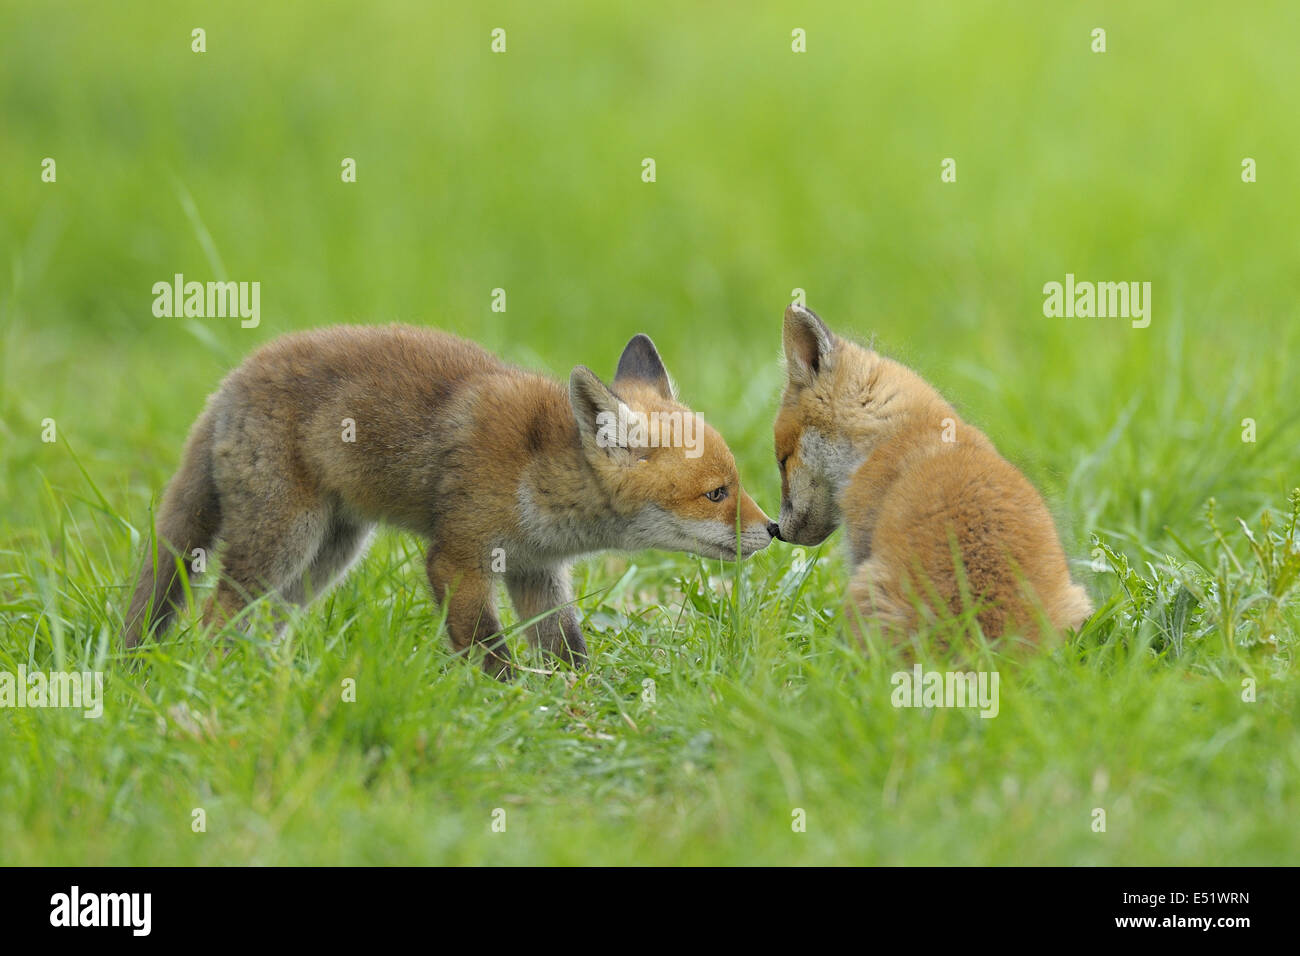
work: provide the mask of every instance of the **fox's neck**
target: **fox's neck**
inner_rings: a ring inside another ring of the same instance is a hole
[[[522,472],[517,490],[517,517],[520,530],[532,549],[539,553],[556,559],[573,558],[592,552],[623,547],[629,516],[620,514],[588,462],[583,450],[577,426],[569,414],[556,423],[556,447],[547,449],[535,456]]]
[[[944,452],[960,443],[975,441],[986,442],[981,433],[964,423],[949,403],[919,377],[899,366],[901,376],[881,383],[877,411],[854,437],[853,444],[859,463],[849,480],[840,489],[839,501],[843,513],[857,516],[848,529],[850,551],[855,562],[868,557],[881,502],[889,489],[919,458]]]
[[[956,434],[966,428],[951,405],[925,380],[901,364],[874,353],[868,353],[869,360],[861,364],[853,392],[854,396],[865,396],[866,400],[841,417],[857,424],[848,436],[855,454],[863,463],[887,449],[901,444],[914,449],[954,441]]]

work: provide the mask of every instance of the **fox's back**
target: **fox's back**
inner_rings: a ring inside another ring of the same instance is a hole
[[[933,445],[927,453],[912,456],[877,507],[878,520],[872,536],[872,555],[861,573],[909,602],[915,597],[932,606],[938,598],[946,613],[959,614],[964,608],[963,588],[982,609],[978,616],[982,626],[991,637],[1013,626],[1028,634],[1034,630],[1033,603],[1040,603],[1055,627],[1077,626],[1089,610],[1085,596],[1070,583],[1067,563],[1050,513],[1040,494],[1018,469],[1001,457],[981,434],[979,441]],[[851,527],[857,516],[845,514]]]
[[[393,394],[435,405],[446,398],[462,380],[480,374],[506,371],[509,367],[477,344],[438,330],[403,325],[369,326],[335,326],[287,334],[267,343],[248,357],[223,383],[223,390],[230,386],[253,393],[266,392],[287,401],[293,407],[308,408],[343,391],[383,398]]]
[[[473,454],[475,429],[481,430],[483,394],[500,389],[502,381],[530,393],[547,389],[543,379],[504,363],[476,344],[441,331],[400,325],[382,326],[338,326],[280,336],[252,354],[224,380],[211,401],[213,462],[219,486],[257,487],[259,469],[293,475],[295,490],[304,497],[336,496],[364,516],[423,531],[453,490],[447,485],[464,471],[446,467],[458,455]]]

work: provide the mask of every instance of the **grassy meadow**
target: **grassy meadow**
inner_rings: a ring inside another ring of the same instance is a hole
[[[10,0],[0,11],[0,671],[102,670],[105,713],[0,707],[0,864],[1280,864],[1300,861],[1300,532],[1300,392],[1291,361],[1299,354],[1300,78],[1293,49],[1300,11],[1293,3],[1183,3],[664,4],[166,3],[100,5]],[[926,668],[998,670],[1000,713],[892,707],[891,674],[912,664],[893,648],[864,656],[840,631],[848,573],[840,531],[817,550],[776,544],[740,566],[666,552],[597,556],[574,573],[593,665],[584,673],[529,673],[503,687],[451,655],[416,539],[387,531],[345,582],[298,617],[279,643],[244,638],[227,657],[187,618],[131,666],[116,634],[159,496],[206,396],[245,354],[284,331],[345,322],[414,322],[469,336],[514,362],[564,377],[578,363],[611,377],[622,345],[637,331],[652,336],[683,394],[731,443],[745,486],[770,515],[780,507],[771,431],[781,386],[781,314],[797,288],[832,327],[919,369],[1045,493],[1076,572],[1099,610],[1081,632],[1035,654],[916,641]],[[260,281],[260,320],[155,317],[151,287],[179,273],[192,280]],[[1043,285],[1078,280],[1151,282],[1151,320],[1045,317]]]

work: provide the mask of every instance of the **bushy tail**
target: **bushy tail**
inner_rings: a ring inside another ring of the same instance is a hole
[[[1070,584],[1057,615],[1053,617],[1053,622],[1058,628],[1068,627],[1078,630],[1092,616],[1094,608],[1088,594],[1082,586],[1075,584]]]
[[[211,452],[213,425],[211,411],[205,411],[191,433],[183,453],[182,464],[165,491],[156,523],[157,547],[147,549],[132,599],[124,620],[124,644],[128,649],[137,646],[146,633],[166,624],[173,617],[183,595],[183,587],[176,563],[177,559],[187,560],[195,547],[210,550],[218,531],[220,520],[220,503],[212,473]]]

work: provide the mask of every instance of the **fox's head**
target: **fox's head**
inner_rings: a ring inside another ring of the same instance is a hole
[[[846,484],[882,434],[886,433],[906,402],[894,403],[905,390],[906,371],[901,365],[835,335],[814,312],[793,304],[785,311],[783,337],[788,381],[774,428],[776,457],[783,485],[779,527],[781,540],[804,545],[818,545],[842,522],[840,499]]]
[[[652,341],[642,333],[630,340],[621,357],[611,389],[584,365],[574,368],[570,377],[570,398],[585,456],[611,504],[621,518],[621,547],[682,550],[713,558],[747,557],[770,544],[777,528],[741,487],[734,458],[720,435],[697,414],[676,401],[668,373]]]

